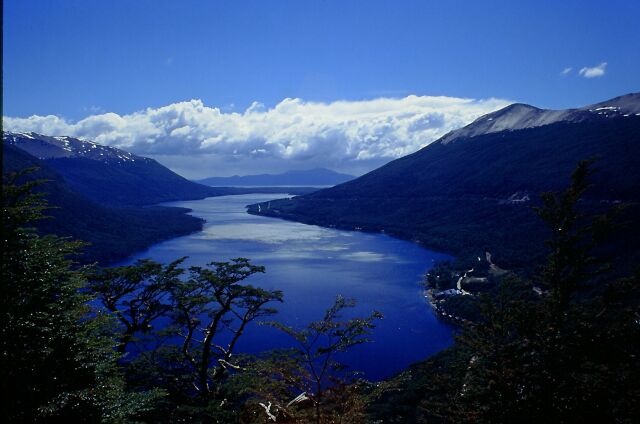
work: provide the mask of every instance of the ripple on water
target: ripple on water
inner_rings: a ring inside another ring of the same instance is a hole
[[[420,278],[436,260],[452,259],[447,255],[430,251],[411,243],[379,234],[343,231],[246,214],[245,205],[288,196],[256,194],[218,197],[193,201],[173,202],[168,204],[192,209],[192,214],[207,220],[203,231],[159,243],[129,259],[127,264],[144,257],[165,263],[188,254],[187,265],[198,265],[240,257],[250,258],[254,264],[266,266],[266,273],[252,277],[248,282],[268,288],[283,290],[286,302],[279,306],[278,320],[294,326],[302,326],[312,320],[319,319],[338,294],[359,300],[353,314],[364,315],[376,309],[385,315],[374,330],[371,343],[358,346],[342,358],[351,368],[361,370],[370,379],[384,378],[452,344],[452,327],[438,320],[421,294]],[[290,339],[272,329],[262,326],[254,326],[244,336],[239,348],[251,352],[290,345]]]

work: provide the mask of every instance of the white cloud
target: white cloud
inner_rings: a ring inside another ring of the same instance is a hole
[[[324,166],[345,171],[370,169],[392,159],[414,152],[454,129],[462,126],[482,115],[508,105],[508,101],[493,98],[482,100],[411,95],[403,98],[380,98],[371,100],[322,103],[286,98],[270,109],[256,101],[243,112],[225,112],[219,108],[205,106],[201,100],[185,101],[158,108],[150,108],[127,115],[112,113],[95,114],[73,123],[55,115],[41,116],[36,115],[25,118],[3,117],[4,129],[10,131],[32,131],[48,135],[66,135],[85,138],[143,155],[156,157],[168,166],[174,165],[190,177],[228,174],[232,172],[251,173],[267,163],[271,169],[286,160],[288,169],[315,166]]]
[[[566,67],[566,69],[565,67],[561,73],[564,76],[568,75],[573,69],[572,67]]]
[[[579,72],[580,75],[586,78],[600,77],[604,75],[606,71],[607,62],[603,62],[598,65],[593,67],[583,67]]]

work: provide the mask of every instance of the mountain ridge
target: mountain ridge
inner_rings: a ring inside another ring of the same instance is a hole
[[[442,138],[435,141],[446,144],[461,138],[467,138],[479,135],[509,130],[515,130],[538,127],[559,122],[583,122],[587,120],[635,115],[640,113],[640,93],[630,93],[601,102],[579,108],[561,110],[543,109],[523,103],[514,103],[494,112],[481,116],[468,125],[445,134]]]
[[[38,230],[45,234],[54,234],[88,242],[79,260],[83,262],[92,262],[109,263],[122,259],[159,241],[200,230],[204,220],[188,215],[188,209],[171,207],[113,207],[100,204],[73,190],[62,176],[44,161],[11,144],[3,143],[3,172],[17,172],[27,168],[38,168],[33,172],[21,177],[16,183],[38,180],[44,181],[34,189],[43,195],[51,208],[45,211],[45,215],[54,218],[42,220],[36,223]]]
[[[304,185],[333,185],[342,183],[355,178],[355,176],[336,172],[326,168],[316,168],[304,170],[292,170],[276,174],[266,174],[244,175],[245,176],[236,175],[229,177],[209,177],[195,182],[212,186],[258,186],[262,185],[267,186]]]
[[[581,114],[588,113],[589,119],[561,120],[544,125],[494,131],[470,136],[465,133],[451,142],[444,137],[414,153],[395,160],[352,181],[306,195],[249,207],[249,212],[325,226],[387,233],[398,237],[416,241],[432,248],[463,257],[477,257],[489,251],[506,266],[526,267],[543,253],[540,248],[546,237],[545,229],[531,210],[541,192],[560,190],[567,186],[572,171],[580,160],[598,157],[594,167],[600,170],[593,175],[593,186],[588,192],[584,205],[597,209],[621,202],[632,203],[627,213],[640,213],[634,205],[640,204],[640,116],[603,108],[611,101],[606,101]],[[532,107],[514,106],[506,108],[506,113],[538,110]],[[626,237],[622,243],[635,247],[638,242]],[[638,223],[627,234],[640,234]],[[475,120],[482,123],[498,111]],[[640,96],[633,95],[631,100],[640,102]]]
[[[188,210],[183,208],[154,206],[158,203],[177,200],[189,200],[221,195],[244,194],[248,192],[308,193],[311,188],[254,188],[250,190],[238,188],[214,188],[194,183],[166,168],[153,159],[135,155],[125,151],[93,142],[65,136],[49,136],[33,133],[19,133],[3,132],[3,172],[19,171],[25,168],[36,167],[36,172],[23,177],[22,181],[41,179],[46,181],[38,188],[53,208],[48,213],[55,219],[38,222],[40,232],[67,236],[91,243],[84,250],[83,262],[97,261],[107,263],[122,259],[155,243],[200,230],[204,221],[187,214]]]
[[[42,160],[58,158],[82,157],[107,163],[111,162],[142,161],[151,162],[153,159],[135,155],[120,149],[102,145],[93,141],[67,136],[49,136],[32,132],[3,132],[3,137],[8,143],[20,148],[35,157]]]
[[[138,206],[155,204],[168,201],[200,199],[210,196],[220,195],[219,191],[190,181],[163,166],[153,159],[135,155],[120,149],[101,145],[97,143],[66,136],[49,136],[33,133],[17,133],[3,132],[3,141],[20,149],[41,160],[59,173],[74,190],[97,203],[115,206]]]

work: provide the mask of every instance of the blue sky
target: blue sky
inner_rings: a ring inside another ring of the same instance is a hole
[[[53,115],[69,123],[110,111],[123,117],[148,108],[156,109],[195,99],[223,114],[244,113],[255,101],[267,112],[289,98],[330,105],[337,101],[365,103],[376,98],[404,98],[409,95],[517,101],[554,109],[581,106],[640,89],[640,1],[345,1],[90,1],[4,0],[3,49],[3,116],[16,117]],[[181,156],[179,150],[148,150],[149,155]],[[141,152],[145,151],[134,141],[120,141],[116,145]],[[498,101],[487,108],[503,105]]]

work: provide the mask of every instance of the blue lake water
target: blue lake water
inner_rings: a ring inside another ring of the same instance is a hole
[[[357,306],[345,316],[364,316],[375,310],[382,312],[384,319],[378,322],[371,337],[373,342],[357,346],[340,358],[352,369],[362,371],[368,379],[377,380],[390,376],[411,364],[452,344],[452,327],[437,318],[422,294],[420,283],[423,275],[435,261],[452,258],[447,255],[430,251],[411,243],[380,234],[344,231],[246,214],[245,205],[288,196],[284,194],[253,194],[208,198],[203,200],[172,202],[166,205],[191,208],[192,215],[206,219],[203,231],[159,243],[125,261],[130,264],[138,259],[147,258],[166,263],[183,256],[189,256],[186,265],[203,265],[212,261],[223,261],[238,257],[248,257],[254,264],[266,266],[266,273],[250,277],[246,282],[269,289],[284,291],[284,303],[275,305],[280,312],[273,318],[288,325],[301,328],[309,322],[320,319],[338,294],[357,299]],[[253,353],[273,348],[292,346],[292,340],[274,328],[253,325],[241,339],[237,350]]]

